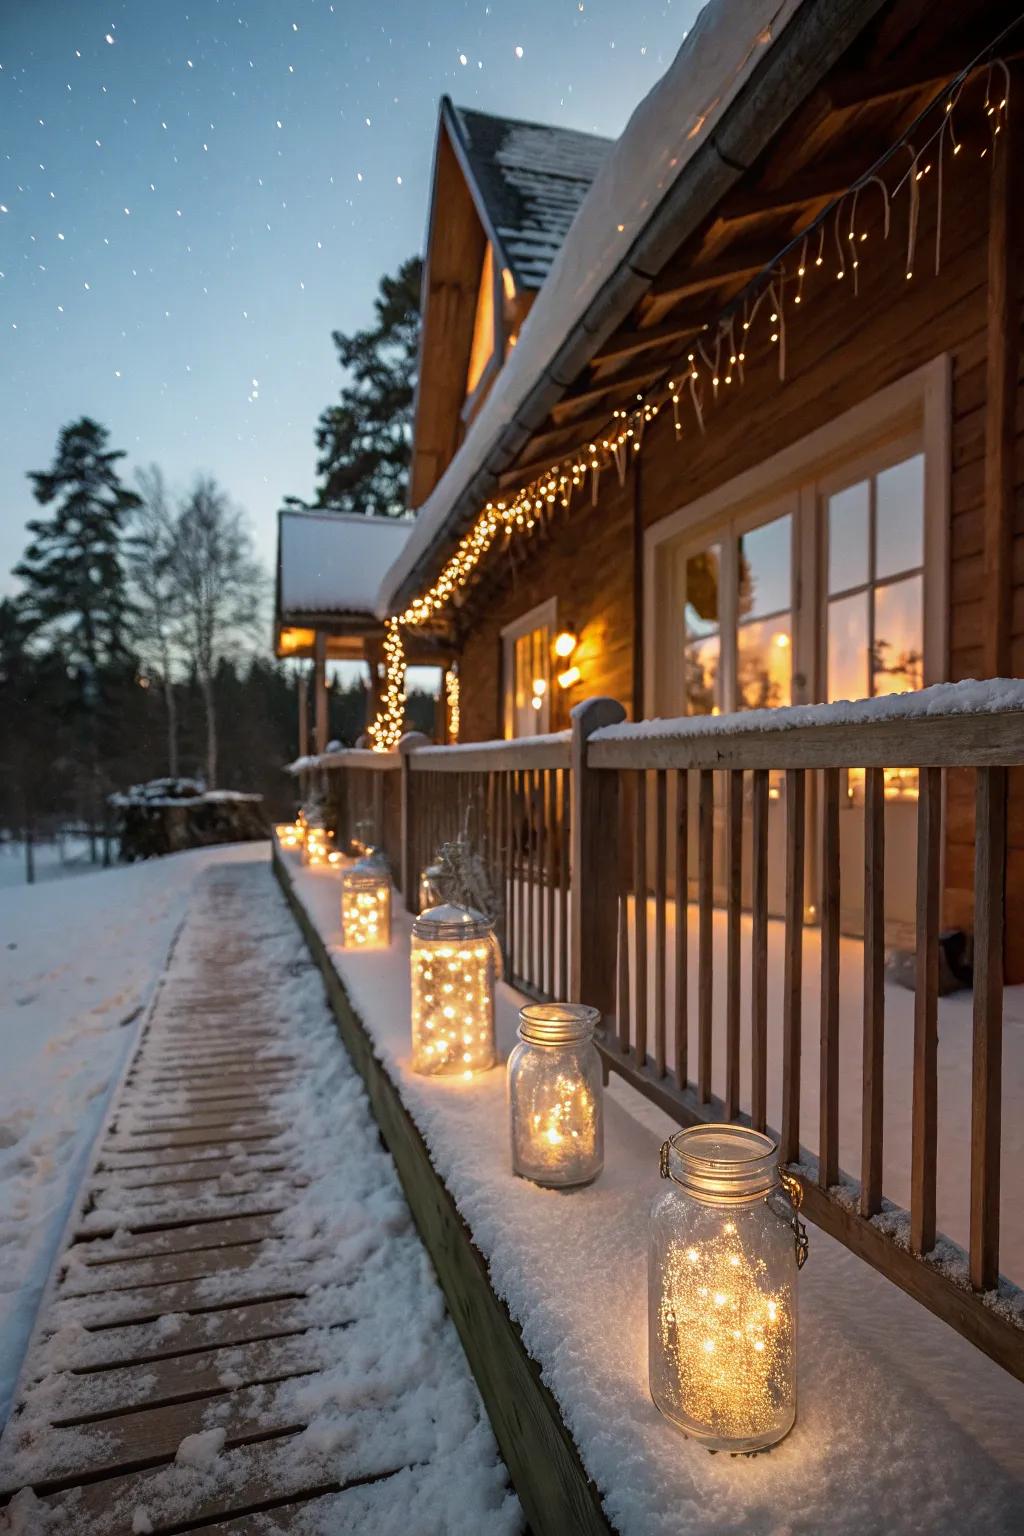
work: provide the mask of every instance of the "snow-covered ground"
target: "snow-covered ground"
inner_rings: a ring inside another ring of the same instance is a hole
[[[1006,1536],[1019,1531],[1024,1497],[1024,1387],[834,1240],[811,1227],[811,1260],[801,1274],[799,1408],[796,1429],[772,1454],[751,1458],[711,1456],[662,1421],[649,1398],[646,1377],[646,1260],[648,1207],[658,1188],[659,1141],[677,1127],[632,1090],[614,1082],[607,1098],[606,1169],[594,1186],[573,1192],[547,1192],[515,1178],[510,1173],[503,1070],[492,1071],[469,1083],[416,1077],[410,1070],[408,952],[409,920],[398,910],[389,954],[339,950],[337,874],[304,870],[286,854],[299,891],[329,945],[346,987],[489,1265],[492,1282],[520,1326],[622,1536],[886,1536]],[[517,996],[499,988],[498,1045],[506,1052],[514,1039]],[[942,1041],[963,1034],[963,999],[943,1001]],[[1008,1201],[1020,1203],[1020,1163],[1005,1168]],[[892,1000],[900,1017],[907,993]]]
[[[84,873],[72,880],[49,879],[31,886],[19,882],[0,889],[0,1424],[7,1415],[11,1393],[38,1304],[89,1148],[185,910],[195,879],[212,862],[266,857],[265,845],[247,844],[188,852],[128,867]],[[23,873],[23,865],[5,850],[0,867],[6,876],[9,863]],[[62,867],[56,857],[43,866],[48,872]]]
[[[77,836],[68,836],[61,840],[39,842],[34,845],[33,854],[35,883],[43,883],[73,875],[97,872],[102,866],[92,863],[88,839]],[[22,842],[3,840],[0,844],[0,890],[27,886],[25,848]],[[98,849],[101,854],[102,845],[98,842]]]

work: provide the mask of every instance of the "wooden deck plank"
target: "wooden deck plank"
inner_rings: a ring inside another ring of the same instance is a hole
[[[337,1360],[343,1328],[302,1332],[285,1337],[237,1345],[225,1345],[194,1353],[77,1374],[69,1372],[60,1379],[52,1407],[52,1422],[60,1428],[111,1415],[157,1405],[171,1405],[192,1398],[207,1397],[237,1388],[268,1384],[325,1367]]]
[[[166,1189],[179,1183],[205,1183],[226,1177],[249,1178],[267,1174],[291,1175],[287,1149],[260,1150],[258,1144],[244,1153],[184,1159],[168,1159],[147,1164],[129,1163],[125,1166],[99,1164],[92,1174],[91,1181],[96,1188],[123,1187],[127,1189]]]
[[[164,1255],[151,1258],[130,1259],[99,1266],[75,1265],[70,1268],[61,1286],[61,1295],[83,1295],[151,1285],[180,1283],[187,1280],[206,1278],[233,1270],[243,1270],[261,1261],[273,1262],[272,1246],[257,1242],[219,1249],[214,1248],[193,1253]]]
[[[155,1319],[167,1314],[204,1313],[223,1310],[249,1302],[304,1297],[313,1281],[313,1270],[305,1260],[219,1274],[215,1288],[203,1282],[207,1277],[160,1284],[112,1293],[96,1290],[81,1292],[62,1290],[56,1294],[53,1317],[57,1324],[74,1323],[98,1329]]]
[[[282,1227],[277,1215],[241,1215],[135,1233],[119,1233],[116,1238],[95,1237],[77,1245],[74,1252],[87,1267],[102,1267],[125,1261],[257,1242],[281,1236]]]
[[[155,1321],[81,1332],[70,1353],[71,1368],[78,1372],[97,1371],[128,1363],[141,1364],[231,1345],[240,1345],[303,1333],[309,1326],[310,1310],[304,1297],[272,1301],[258,1301],[217,1311],[192,1314],[163,1314]]]
[[[49,1536],[126,1536],[136,1509],[146,1509],[155,1536],[188,1523],[207,1528],[211,1518],[238,1514],[240,1518],[262,1508],[285,1505],[299,1495],[309,1497],[339,1492],[357,1481],[377,1480],[397,1471],[381,1457],[364,1456],[344,1484],[320,1472],[320,1481],[294,1454],[294,1436],[285,1436],[266,1444],[243,1446],[220,1457],[225,1473],[220,1486],[211,1486],[209,1479],[197,1479],[192,1469],[173,1465],[107,1478],[42,1500],[52,1522],[46,1527]]]

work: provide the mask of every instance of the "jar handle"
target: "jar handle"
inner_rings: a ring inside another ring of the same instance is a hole
[[[794,1234],[797,1268],[799,1272],[808,1258],[809,1243],[805,1224],[799,1215],[803,1200],[803,1189],[799,1180],[793,1174],[781,1169],[778,1176],[791,1208],[788,1220]]]

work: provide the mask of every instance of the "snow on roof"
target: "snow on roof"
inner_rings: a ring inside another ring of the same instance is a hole
[[[612,147],[612,141],[588,133],[508,119],[454,106],[451,112],[466,156],[518,288],[540,289],[590,186]]]
[[[376,609],[382,617],[392,610],[393,598],[420,561],[443,534],[454,505],[493,454],[501,436],[587,310],[623,262],[629,250],[699,147],[707,140],[742,86],[801,6],[804,0],[711,0],[700,13],[668,71],[634,111],[620,138],[604,159],[512,350],[454,459],[418,513],[413,532],[381,584]]]
[[[410,520],[315,511],[285,509],[280,512],[278,553],[279,573],[278,617],[320,613],[354,613],[371,615],[382,576],[401,551],[412,527]]]

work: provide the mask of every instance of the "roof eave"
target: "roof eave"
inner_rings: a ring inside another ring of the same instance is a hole
[[[481,467],[455,497],[444,522],[409,570],[392,587],[387,572],[380,588],[377,613],[401,611],[426,583],[442,548],[460,537],[523,447],[598,348],[625,319],[673,252],[690,236],[745,173],[799,105],[811,93],[887,0],[804,0],[776,40],[765,51],[709,136],[700,144],[582,316],[569,331],[553,358],[489,449]]]

